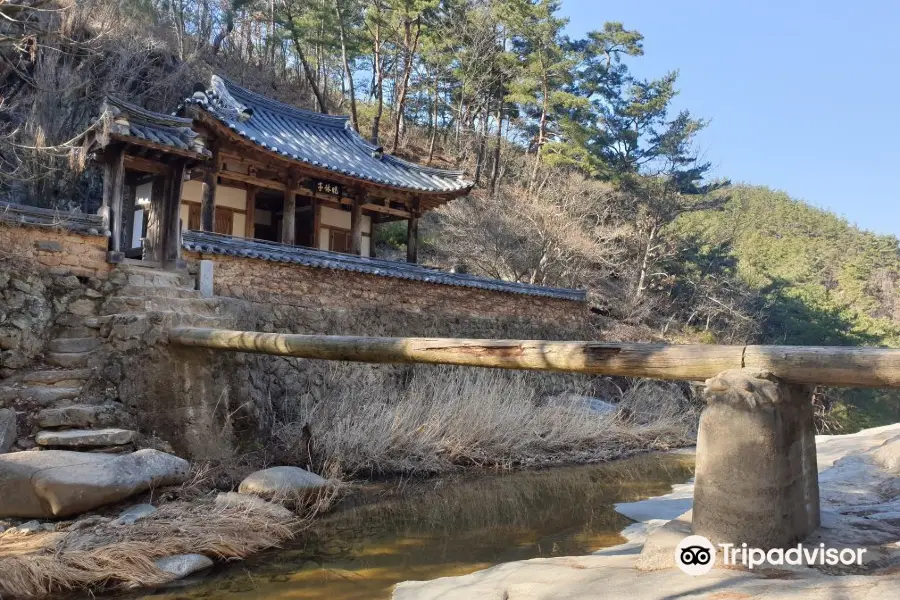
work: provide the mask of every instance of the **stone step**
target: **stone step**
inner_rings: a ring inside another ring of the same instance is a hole
[[[53,336],[58,339],[81,338],[96,336],[96,328],[91,328],[84,325],[79,325],[77,326],[69,326],[59,327],[54,330]]]
[[[66,447],[85,447],[118,446],[132,443],[137,435],[135,431],[123,429],[107,428],[109,429],[76,429],[57,431],[45,430],[39,431],[35,437],[36,443],[41,446]]]
[[[186,272],[166,271],[159,269],[133,265],[120,265],[115,269],[127,276],[127,285],[144,286],[193,287],[193,277]]]
[[[86,367],[88,364],[93,352],[67,353],[57,353],[51,352],[46,354],[46,360],[49,364],[70,369]]]
[[[58,370],[46,370],[34,371],[22,374],[16,375],[6,381],[6,383],[17,384],[28,386],[39,385],[70,388],[77,387],[92,376],[93,369],[60,369]]]
[[[179,287],[157,286],[156,287],[144,286],[126,285],[117,292],[117,296],[149,298],[201,298],[199,290],[185,287]]]
[[[208,316],[215,316],[216,312],[220,305],[220,301],[216,299],[190,298],[176,298],[156,297],[152,298],[133,296],[117,296],[108,299],[104,304],[102,310],[104,315],[151,312],[160,311],[170,311]]]
[[[167,329],[173,327],[199,327],[233,329],[235,325],[232,317],[216,317],[171,311],[153,311],[146,313],[132,313],[108,315],[102,317],[104,335],[108,341],[121,344],[130,341],[140,345],[151,344],[161,340],[166,334]]]
[[[89,352],[97,348],[100,344],[100,340],[94,337],[76,337],[72,338],[59,338],[48,341],[48,351],[59,353],[78,353]]]
[[[121,406],[115,403],[93,405],[85,404],[75,404],[67,406],[49,408],[39,411],[35,417],[37,424],[44,429],[69,428],[112,427],[127,425],[126,421],[127,417]]]
[[[71,400],[77,398],[81,393],[81,387],[76,387],[70,388],[46,386],[24,387],[17,387],[8,386],[4,387],[0,387],[0,402],[12,402],[17,401],[37,404],[43,406],[51,405],[63,400]]]

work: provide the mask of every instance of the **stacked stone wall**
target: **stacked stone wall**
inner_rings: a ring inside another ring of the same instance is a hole
[[[21,261],[26,261],[37,267],[45,269],[49,275],[73,275],[77,276],[106,278],[112,266],[106,260],[107,240],[105,236],[81,234],[60,228],[22,226],[0,222],[0,256],[13,257]]]
[[[502,322],[504,327],[517,323],[527,328],[537,325],[554,326],[567,331],[584,328],[590,314],[585,302],[432,283],[255,259],[195,253],[186,253],[187,261],[194,264],[202,258],[214,261],[214,288],[217,295],[245,300],[256,303],[276,304],[302,312],[317,313],[327,312],[376,313],[374,322],[384,321],[376,315],[382,312],[395,322],[400,315],[415,322],[420,321],[416,316],[422,315],[443,320],[452,328],[466,320]],[[402,322],[397,322],[399,335],[417,335]],[[365,329],[369,328],[369,320],[358,323]],[[486,332],[494,328],[489,325]]]

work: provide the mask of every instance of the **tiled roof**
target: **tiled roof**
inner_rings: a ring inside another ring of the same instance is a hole
[[[156,113],[113,97],[107,97],[104,102],[102,117],[109,120],[109,133],[124,137],[130,137],[169,147],[181,151],[209,155],[209,151],[201,146],[198,135],[192,128],[192,120],[160,113]]]
[[[0,201],[0,221],[28,225],[46,227],[57,227],[94,235],[104,235],[108,233],[104,227],[104,220],[102,216],[82,213],[77,213],[41,208],[5,202]]]
[[[217,76],[213,76],[210,88],[204,92],[197,92],[185,102],[198,105],[220,122],[243,137],[267,150],[275,152],[285,157],[351,177],[406,190],[430,192],[465,193],[473,186],[472,182],[465,180],[462,172],[437,169],[413,164],[383,153],[382,149],[368,142],[349,126],[347,117],[326,115],[304,110],[275,101],[242,88]]]
[[[191,251],[299,264],[311,267],[350,271],[379,276],[419,281],[436,284],[474,288],[503,292],[576,301],[585,301],[586,293],[580,290],[546,287],[499,280],[465,274],[451,273],[412,264],[331,252],[258,240],[251,240],[206,232],[194,231],[184,231],[183,236],[183,247]]]

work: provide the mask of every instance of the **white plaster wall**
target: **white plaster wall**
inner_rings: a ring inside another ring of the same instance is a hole
[[[216,189],[216,205],[238,210],[246,210],[246,190],[223,185],[219,185]],[[184,182],[182,190],[182,199],[194,202],[201,202],[202,198],[203,186],[202,182],[192,180]]]
[[[246,217],[244,214],[234,213],[233,216],[233,228],[232,235],[236,237],[245,237],[246,229]]]
[[[320,206],[320,223],[323,225],[330,225],[350,230],[351,226],[351,212],[339,210],[325,206]],[[367,215],[362,215],[362,219],[361,228],[364,233],[371,233],[371,217]]]

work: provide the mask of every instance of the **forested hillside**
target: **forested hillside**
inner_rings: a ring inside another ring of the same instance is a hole
[[[569,38],[556,0],[156,0],[0,1],[0,198],[77,210],[94,210],[99,194],[97,176],[78,152],[78,134],[88,127],[105,95],[112,94],[155,110],[171,110],[215,71],[259,92],[308,109],[349,115],[352,126],[390,152],[430,165],[463,168],[478,185],[472,195],[431,214],[422,225],[424,256],[430,264],[512,280],[589,289],[594,312],[653,335],[680,341],[900,345],[900,252],[896,238],[859,231],[841,218],[765,188],[729,185],[695,151],[694,138],[707,122],[685,111],[673,111],[678,65],[650,80],[635,77],[630,68],[645,52],[638,24],[596,23],[584,39]],[[401,232],[389,226],[375,233],[383,255],[403,244]],[[893,403],[880,409],[869,394],[857,396],[878,419],[899,418]]]

